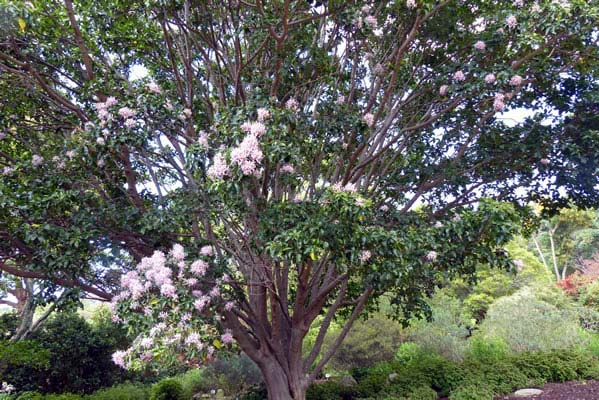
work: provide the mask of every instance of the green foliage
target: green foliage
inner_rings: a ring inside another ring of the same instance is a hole
[[[544,301],[537,299],[530,288],[524,288],[513,295],[499,299],[490,308],[486,318],[481,324],[479,334],[486,338],[498,338],[504,341],[515,351],[544,351],[554,349],[562,349],[581,344],[584,340],[579,327],[576,313],[570,310],[560,310],[555,306]]]
[[[306,400],[330,400],[351,399],[352,395],[353,389],[343,387],[340,382],[333,380],[330,380],[322,382],[316,382],[309,387],[306,393]]]
[[[184,400],[184,396],[182,384],[178,380],[171,378],[166,378],[156,383],[152,386],[150,398],[149,400]]]
[[[413,390],[409,393],[408,398],[410,400],[437,400],[438,396],[438,393],[430,387],[423,386]]]
[[[34,391],[26,391],[19,394],[16,400],[44,400],[44,395],[38,392]]]
[[[456,390],[450,395],[449,400],[494,400],[493,391],[484,386],[474,385],[469,386],[465,386]]]
[[[109,388],[101,389],[85,397],[85,400],[145,400],[149,399],[150,391],[149,387],[137,384],[120,384]],[[191,396],[181,398],[187,399],[191,399]]]
[[[251,387],[258,386],[263,383],[261,374],[255,363],[244,354],[222,357],[210,363],[200,370],[193,370],[177,377],[177,379],[183,386],[185,393],[209,392],[212,389],[223,389],[227,395],[232,395],[245,392]]]
[[[336,370],[345,370],[357,367],[368,367],[383,361],[391,361],[393,358],[393,353],[400,343],[405,335],[401,325],[397,322],[387,318],[383,315],[379,313],[367,319],[356,321],[350,332],[336,352],[330,362],[330,366]],[[326,350],[338,336],[334,332],[330,332],[325,342],[324,347]]]
[[[46,359],[44,364],[12,366],[6,371],[6,379],[10,381],[21,390],[37,390],[43,392],[91,392],[99,388],[108,386],[125,377],[122,371],[111,361],[111,355],[117,346],[121,346],[127,342],[122,328],[108,321],[99,322],[92,326],[79,316],[71,313],[59,313],[52,317],[37,331],[30,337],[38,342],[32,353],[37,361],[45,355]],[[28,342],[18,342],[17,346],[26,346]],[[21,357],[26,357],[27,352],[23,352]]]
[[[488,338],[474,337],[469,340],[469,346],[467,352],[467,359],[470,360],[488,363],[498,362],[506,359],[510,353],[510,348],[504,340],[500,338]]]
[[[17,367],[25,367],[37,370],[43,369],[49,365],[50,353],[47,349],[43,348],[42,344],[34,340],[28,340],[19,342],[7,341],[0,341],[0,372]]]
[[[18,320],[16,313],[12,312],[0,314],[0,340],[7,340],[13,335],[17,328]]]
[[[431,322],[423,320],[413,320],[411,325],[408,330],[408,336],[410,340],[418,344],[423,350],[441,355],[449,359],[458,361],[463,358],[467,346],[466,339],[470,333],[468,327],[472,322],[463,315],[461,302],[457,299],[449,296],[443,291],[437,291],[434,296],[430,299],[429,303],[431,310]]]

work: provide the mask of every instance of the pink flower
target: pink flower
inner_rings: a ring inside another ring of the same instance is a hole
[[[202,129],[199,133],[199,135],[197,141],[200,146],[204,149],[207,150],[209,147],[208,138],[208,134],[203,130]]]
[[[233,338],[232,332],[230,330],[226,330],[224,334],[220,336],[223,343],[228,344],[232,343],[234,339]]]
[[[339,95],[336,101],[336,104],[341,105],[345,103],[345,96],[341,95]]]
[[[44,162],[44,158],[41,156],[36,154],[32,156],[32,165],[36,167],[40,166]]]
[[[220,152],[214,156],[213,163],[208,169],[207,172],[208,177],[214,180],[218,179],[222,179],[229,173],[229,169],[224,156]]]
[[[189,278],[184,282],[188,285],[186,286],[193,286],[197,284],[198,283],[198,279],[194,278]]]
[[[147,84],[146,87],[149,91],[157,94],[161,94],[162,92],[162,91],[159,85],[154,82],[151,82]]]
[[[460,71],[455,72],[453,76],[453,79],[460,82],[465,80],[466,78],[464,73],[460,69]]]
[[[124,125],[125,127],[130,129],[131,128],[135,127],[136,123],[137,122],[133,119],[129,118],[125,120]]]
[[[523,7],[524,3],[524,1],[522,0],[514,0],[513,2],[514,6],[521,7]]]
[[[546,158],[542,158],[540,161],[541,164],[545,166],[549,165],[550,164],[550,160]]]
[[[154,344],[154,340],[151,338],[145,338],[140,341],[140,346],[143,348],[151,348]]]
[[[256,136],[251,135],[247,135],[238,147],[234,148],[231,153],[231,161],[239,166],[244,175],[252,175],[256,168],[256,164],[260,163],[263,158],[263,154],[261,150]]]
[[[122,368],[126,367],[125,366],[125,358],[127,354],[125,351],[117,351],[112,354],[112,361],[117,365]]]
[[[260,137],[266,133],[266,127],[260,122],[252,122],[250,126],[250,134],[256,136],[256,137]]]
[[[163,296],[175,299],[176,297],[177,299],[176,289],[173,285],[169,283],[164,283],[160,288],[160,292]]]
[[[365,205],[365,201],[364,199],[360,197],[355,200],[356,205],[360,207],[363,207]]]
[[[105,145],[105,139],[103,137],[99,137],[96,139],[96,143],[101,146]]]
[[[364,22],[370,26],[374,29],[377,28],[378,24],[378,22],[375,16],[371,15],[369,15],[365,17]]]
[[[493,84],[496,80],[496,76],[492,73],[490,73],[486,75],[484,79],[485,83],[489,84]]]
[[[515,16],[513,15],[511,15],[506,18],[506,23],[509,28],[515,28],[517,25],[517,20]]]
[[[206,245],[200,249],[200,253],[201,255],[210,257],[214,254],[212,246]]]
[[[368,127],[372,127],[374,124],[374,115],[371,113],[366,113],[362,118],[362,119],[366,124]]]
[[[184,260],[185,256],[185,254],[183,246],[177,243],[175,243],[172,248],[171,253],[172,256],[175,260],[180,261]]]
[[[299,104],[295,98],[291,98],[285,103],[285,107],[289,110],[296,112],[299,110]]]
[[[510,81],[510,85],[514,86],[518,86],[522,85],[523,81],[523,79],[522,77],[518,75],[515,75],[511,77]]]
[[[196,332],[192,332],[192,333],[188,335],[188,336],[185,340],[185,344],[190,345],[198,345],[201,343],[201,339],[200,335]]]
[[[13,167],[5,166],[2,171],[2,175],[7,176],[13,175],[14,169]]]
[[[408,9],[412,9],[416,7],[416,1],[414,0],[406,0],[406,6]]]
[[[136,115],[136,111],[127,107],[123,107],[118,110],[118,114],[124,119],[128,119],[133,117]]]
[[[385,204],[381,205],[379,209],[383,212],[387,212],[389,209],[390,208],[386,205]]]
[[[364,14],[368,14],[370,12],[371,8],[371,6],[369,5],[364,5],[361,9],[361,10]]]
[[[474,45],[474,47],[476,50],[483,51],[486,49],[486,45],[484,41],[478,40]]]
[[[224,308],[225,308],[226,311],[230,311],[234,308],[235,304],[234,302],[230,301],[226,303]]]
[[[505,107],[504,98],[506,97],[502,94],[496,94],[494,100],[493,107],[495,111],[502,111]]]
[[[210,297],[219,297],[220,295],[220,289],[216,286],[212,288],[209,294],[210,294]]]
[[[110,107],[115,105],[118,104],[118,100],[114,97],[113,96],[109,96],[104,103],[105,107]]]
[[[261,122],[262,122],[268,119],[271,115],[269,110],[265,108],[259,108],[257,111],[258,117],[258,121]]]
[[[515,265],[517,270],[520,271],[522,271],[524,267],[524,262],[522,260],[516,259],[517,260],[513,260],[514,265]]]
[[[241,128],[242,131],[249,134],[251,131],[252,123],[249,121],[247,121],[243,123],[240,128]]]
[[[73,159],[75,157],[76,153],[74,150],[70,150],[65,153],[65,154],[69,159]]]
[[[430,251],[426,254],[425,259],[428,261],[435,261],[438,255],[437,252],[433,251]]]
[[[196,309],[197,310],[201,312],[205,307],[209,303],[210,299],[209,297],[204,295],[200,297],[194,301],[194,306]]]
[[[192,263],[190,267],[190,271],[194,274],[199,277],[203,276],[207,270],[209,266],[205,261],[201,260],[197,260]]]
[[[439,94],[444,97],[448,94],[449,88],[449,86],[447,85],[442,85],[439,89]]]
[[[295,173],[295,170],[293,166],[289,164],[283,164],[280,169],[282,173],[287,173],[291,174]]]
[[[191,109],[187,108],[184,108],[183,113],[187,118],[190,118],[192,114],[192,113]]]
[[[359,258],[362,263],[364,263],[368,261],[371,258],[372,254],[369,250],[365,250],[363,251],[362,251]]]

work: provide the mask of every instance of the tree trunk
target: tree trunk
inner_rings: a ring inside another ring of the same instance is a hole
[[[261,371],[264,378],[268,393],[268,400],[305,400],[305,393],[306,389],[302,383],[302,376],[287,376],[273,356],[273,360],[269,358],[258,363],[258,366]]]

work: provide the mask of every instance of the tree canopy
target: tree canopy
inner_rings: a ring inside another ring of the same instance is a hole
[[[123,365],[142,366],[166,361],[169,348],[185,353],[190,364],[200,362],[232,339],[261,367],[272,399],[301,399],[360,313],[385,293],[401,315],[420,311],[425,297],[448,274],[472,275],[477,263],[510,264],[502,247],[531,215],[524,205],[531,199],[557,206],[571,200],[586,206],[598,204],[595,155],[588,151],[599,143],[592,117],[584,109],[596,80],[597,1],[344,1],[198,1],[42,0],[1,2],[0,75],[0,167],[0,270],[20,277],[40,280],[43,298],[56,296],[58,287],[68,287],[110,300],[122,274],[115,309],[140,335],[131,349],[117,357]],[[347,323],[332,350],[318,358],[328,326],[336,315],[344,315]],[[313,350],[302,358],[302,344],[313,320],[325,313]],[[533,115],[513,124],[506,123],[506,111],[526,109]],[[585,170],[574,179],[565,179],[579,164]]]

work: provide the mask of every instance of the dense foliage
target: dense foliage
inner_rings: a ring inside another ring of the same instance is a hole
[[[539,2],[401,0],[385,2],[361,1],[118,1],[0,1],[0,168],[0,270],[20,279],[33,279],[35,302],[54,302],[67,292],[71,301],[83,293],[108,301],[121,283],[114,309],[137,335],[131,348],[114,356],[125,367],[153,369],[180,361],[195,365],[213,360],[218,349],[231,348],[232,339],[260,368],[272,399],[302,399],[362,312],[374,309],[379,296],[388,295],[396,315],[407,317],[427,310],[426,298],[438,284],[458,275],[472,276],[480,263],[513,267],[502,248],[515,233],[532,229],[525,201],[535,198],[549,210],[570,200],[583,205],[598,204],[593,148],[599,144],[593,114],[583,111],[592,102],[596,70],[598,1]],[[345,318],[337,339],[322,352],[327,330],[338,315]],[[513,125],[504,124],[505,111],[526,107],[533,115]],[[323,319],[311,349],[303,351],[304,340],[318,316]],[[472,311],[480,318],[489,304],[472,301]],[[582,174],[566,179],[580,165]]]

